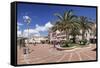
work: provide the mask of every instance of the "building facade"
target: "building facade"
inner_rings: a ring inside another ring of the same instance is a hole
[[[49,34],[48,34],[50,42],[57,41],[65,41],[66,39],[66,33],[63,31],[56,30],[54,33],[52,30],[49,30]],[[96,39],[96,35],[94,33],[95,30],[96,31],[96,24],[93,24],[92,29],[93,30],[87,30],[84,35],[85,39],[88,39],[86,40],[90,41],[90,39]],[[82,30],[80,30],[80,35],[76,35],[76,40],[80,41],[81,39],[82,41]],[[73,38],[73,36],[71,35],[69,35],[69,39]],[[95,32],[95,33],[96,33],[96,32]]]
[[[39,44],[43,42],[45,43],[48,39],[48,37],[40,36],[33,36],[33,37],[29,39],[29,43],[38,43]]]

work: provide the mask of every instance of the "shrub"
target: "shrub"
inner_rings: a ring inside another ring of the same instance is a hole
[[[65,41],[62,45],[62,47],[70,47],[72,43],[71,39],[70,41]]]
[[[85,40],[80,40],[80,45],[86,45],[88,41],[89,40],[83,39]]]
[[[41,41],[42,44],[46,43],[44,42],[46,41]]]

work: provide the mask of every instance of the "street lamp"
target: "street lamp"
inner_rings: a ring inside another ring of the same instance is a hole
[[[29,25],[31,21],[31,18],[28,16],[23,16],[23,19],[26,24],[27,24],[28,36],[27,34],[28,39],[27,42],[27,46],[29,46]],[[28,56],[29,52],[29,48],[25,46],[24,52],[25,56],[24,54],[24,59],[26,63],[29,63]]]
[[[31,18],[28,16],[23,16],[24,22],[27,23],[27,27],[28,33],[28,40],[29,38],[29,25],[31,21]],[[28,42],[29,44],[29,41]]]

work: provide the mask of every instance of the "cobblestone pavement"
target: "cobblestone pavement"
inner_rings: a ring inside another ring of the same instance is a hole
[[[53,48],[53,45],[45,44],[36,44],[36,46],[35,46],[31,44],[29,46],[29,54],[25,55],[23,53],[23,48],[19,48],[18,46],[17,51],[18,55],[17,53],[17,58],[18,64],[31,64],[46,63],[51,63],[55,62],[53,63],[60,62],[65,62],[80,61],[95,60],[96,60],[96,51],[93,51],[93,49],[97,47],[96,46],[95,44],[92,44],[88,47],[77,48],[70,50],[61,50],[63,51],[58,50],[55,48]]]

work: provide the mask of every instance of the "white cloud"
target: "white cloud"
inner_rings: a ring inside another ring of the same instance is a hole
[[[21,25],[22,26],[24,25],[21,23],[17,22],[17,35],[18,37],[22,37],[22,31],[20,29]]]
[[[39,32],[33,29],[28,29],[30,30],[26,29],[24,31],[26,34],[29,30],[29,33],[37,33]]]
[[[29,37],[36,35],[40,36],[38,35],[40,35],[39,31],[37,31],[34,29],[28,29],[30,30],[26,29],[25,28],[23,35],[24,37],[28,37],[28,34],[29,34]],[[28,33],[28,32],[29,32],[29,33]]]
[[[17,36],[20,37],[22,36],[22,32],[21,31],[17,31]]]
[[[47,29],[52,27],[53,25],[52,26],[51,22],[49,22],[45,24],[45,28],[47,28]]]
[[[17,26],[17,30],[19,30],[19,26]]]
[[[37,23],[36,26],[35,30],[38,31],[46,31],[45,26],[39,26]]]
[[[40,33],[36,33],[38,34],[34,34],[34,36],[40,36]]]
[[[32,36],[40,36],[41,35],[40,32],[42,32],[49,31],[47,30],[53,26],[50,22],[48,22],[43,26],[39,26],[41,25],[36,24],[34,29],[29,29],[29,34],[30,38]],[[25,29],[23,35],[25,36],[23,37],[28,37],[28,29]]]
[[[36,28],[34,28],[38,31],[46,31],[53,26],[50,22],[47,22],[44,26],[40,26],[37,24],[36,23]]]
[[[20,28],[20,26],[24,26],[22,25],[24,24],[17,22],[17,30],[21,29]]]
[[[17,24],[18,26],[22,26],[23,24],[18,22]]]

